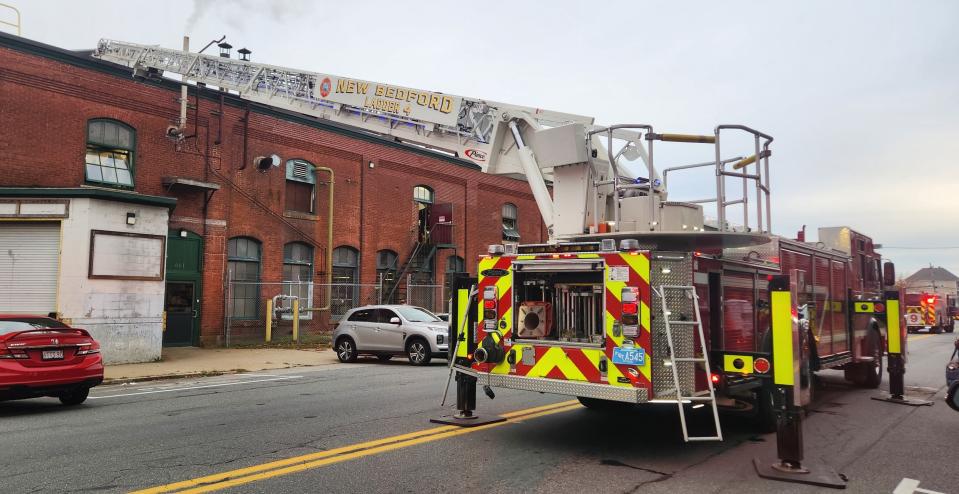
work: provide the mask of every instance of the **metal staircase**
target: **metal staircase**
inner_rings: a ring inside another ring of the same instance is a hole
[[[406,302],[406,285],[407,275],[416,274],[422,272],[424,268],[429,266],[438,249],[437,245],[431,243],[417,242],[413,248],[410,254],[395,278],[391,284],[385,288],[387,295],[384,299],[385,302],[390,302],[396,300]]]
[[[723,441],[714,386],[710,378],[711,372],[708,358],[704,355],[699,357],[676,357],[673,341],[672,326],[677,326],[681,328],[690,328],[696,333],[701,349],[706,349],[706,344],[700,315],[698,298],[694,286],[661,285],[658,292],[662,305],[669,355],[671,363],[670,368],[673,378],[674,386],[673,390],[667,390],[665,395],[675,391],[684,441]],[[684,403],[707,403],[712,407],[716,436],[689,436],[687,425]],[[694,365],[702,363],[706,373],[708,392],[694,392],[688,396],[684,396],[680,382],[678,365]],[[690,320],[671,320],[672,311],[667,305],[667,291],[681,291],[685,298],[692,300],[694,319]]]

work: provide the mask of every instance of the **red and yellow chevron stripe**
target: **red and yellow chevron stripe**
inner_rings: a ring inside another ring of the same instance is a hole
[[[479,294],[488,286],[497,286],[498,300],[499,331],[503,334],[506,352],[515,351],[515,366],[505,361],[497,365],[473,364],[476,371],[529,377],[586,382],[619,386],[647,388],[651,397],[651,349],[650,317],[649,254],[644,252],[622,253],[617,252],[606,254],[566,254],[565,258],[603,258],[605,262],[606,297],[605,302],[605,341],[603,347],[591,348],[528,344],[514,344],[512,338],[512,276],[483,276],[489,270],[503,270],[512,274],[512,257],[483,257],[479,264]],[[645,365],[639,367],[612,363],[613,350],[622,345],[626,338],[613,329],[620,318],[622,290],[627,286],[637,287],[639,291],[640,321],[639,335],[634,339],[634,344],[643,348],[647,356]],[[522,363],[522,356],[525,348],[531,348],[535,357],[533,366]],[[558,259],[553,255],[520,255],[515,260]],[[607,372],[604,377],[599,368],[604,356],[606,361]],[[476,340],[481,341],[485,334],[481,323]],[[629,277],[622,277],[625,271]],[[616,276],[611,276],[615,268]]]
[[[935,306],[931,305],[926,302],[926,296],[924,295],[921,299],[921,307],[923,318],[926,324],[933,327],[936,323],[936,315]]]

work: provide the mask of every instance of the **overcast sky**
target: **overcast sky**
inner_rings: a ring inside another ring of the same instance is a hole
[[[184,34],[192,35],[194,48],[224,34],[234,46],[251,48],[255,61],[592,116],[600,123],[648,123],[665,132],[710,133],[717,123],[743,123],[773,135],[772,183],[774,232],[791,237],[805,223],[813,240],[819,226],[848,225],[873,237],[903,276],[931,262],[959,274],[959,222],[956,215],[959,148],[959,1],[651,2],[540,2],[506,1],[330,2],[243,0],[95,1],[3,0],[21,9],[24,37],[70,49],[94,48],[100,37],[179,48]],[[691,199],[713,183],[711,176],[688,175],[689,191],[673,190],[671,199]],[[712,157],[707,145],[699,154],[657,154],[657,165],[675,165]]]

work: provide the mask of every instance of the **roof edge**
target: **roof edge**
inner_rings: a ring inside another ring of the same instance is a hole
[[[107,200],[160,207],[164,207],[172,211],[177,203],[177,199],[172,197],[146,195],[139,193],[90,187],[70,188],[28,187],[0,187],[0,198],[30,198],[34,197],[55,198],[86,198]]]
[[[387,136],[376,135],[357,128],[322,120],[305,114],[285,110],[243,99],[236,95],[201,87],[200,93],[205,100],[218,102],[222,96],[225,103],[238,108],[248,107],[257,113],[362,140],[390,147],[398,148],[469,169],[481,171],[482,167],[464,159],[447,155],[407,143],[398,142]],[[0,32],[0,46],[65,63],[76,67],[93,70],[132,81],[132,71],[125,66],[87,56],[89,50],[72,51],[7,33]],[[181,84],[171,78],[148,79],[144,83],[173,91],[180,91]],[[195,91],[197,86],[191,86],[191,90]]]

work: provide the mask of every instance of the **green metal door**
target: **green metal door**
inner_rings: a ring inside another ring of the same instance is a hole
[[[168,233],[166,268],[167,294],[165,307],[166,319],[163,341],[164,346],[189,346],[199,344],[199,328],[202,296],[201,281],[203,242],[201,236],[185,230],[175,230]],[[183,300],[183,296],[188,296],[191,300]]]

